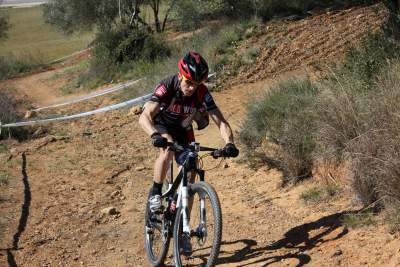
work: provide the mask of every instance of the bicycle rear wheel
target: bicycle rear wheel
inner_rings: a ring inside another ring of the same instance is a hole
[[[220,249],[222,233],[222,218],[220,205],[218,197],[212,186],[205,182],[199,182],[194,184],[190,185],[189,192],[189,196],[193,198],[193,205],[191,210],[190,221],[192,252],[190,256],[185,256],[181,253],[183,249],[182,238],[184,234],[182,231],[182,208],[179,208],[176,215],[173,234],[174,240],[174,254],[175,266],[203,266],[210,267],[215,265]]]
[[[148,200],[146,204],[145,218],[144,235],[146,253],[151,265],[158,267],[159,266],[163,266],[166,255],[167,255],[171,237],[169,232],[169,228],[168,221],[164,218],[164,213],[155,214],[150,211]],[[147,199],[147,201],[151,195],[151,190]]]

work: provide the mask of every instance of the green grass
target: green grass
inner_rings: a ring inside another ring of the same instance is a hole
[[[335,196],[341,192],[343,190],[337,185],[327,185],[327,186],[320,188],[315,187],[305,191],[300,195],[300,198],[307,204],[317,203],[317,202],[329,200],[330,198]]]
[[[345,214],[341,219],[343,225],[349,228],[359,228],[364,226],[373,225],[376,223],[374,219],[374,216],[372,212],[367,210],[362,212],[351,214]]]
[[[300,198],[304,200],[304,202],[309,203],[315,203],[321,200],[322,199],[323,191],[317,188],[313,188],[311,189],[306,191],[301,194]]]
[[[10,179],[9,175],[8,175],[4,173],[0,173],[0,186],[8,185],[9,181],[9,177]]]
[[[24,8],[4,8],[0,9],[0,13],[9,15],[11,26],[10,30],[8,33],[8,38],[4,42],[0,42],[0,56],[5,56],[11,54],[13,54],[18,57],[22,57],[26,55],[41,56],[45,62],[58,59],[62,57],[83,49],[91,42],[94,36],[93,33],[87,33],[75,34],[71,36],[66,36],[56,30],[53,26],[46,24],[42,15],[43,7],[39,6],[34,7]]]

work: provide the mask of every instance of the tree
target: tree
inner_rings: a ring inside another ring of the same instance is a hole
[[[153,28],[141,17],[141,9],[148,4],[152,8],[154,15],[154,31],[161,32],[165,29],[165,25],[171,8],[176,0],[86,0],[50,0],[45,6],[44,15],[48,23],[55,25],[65,32],[70,33],[77,30],[85,30],[95,27],[101,32],[122,24],[134,29],[145,28],[149,31],[153,31]],[[162,2],[169,6],[163,20],[162,26],[159,18],[160,8]]]
[[[168,8],[164,17],[162,25],[161,24],[159,19],[159,15],[160,7],[162,1],[160,0],[149,0],[148,3],[152,9],[153,11],[155,22],[156,31],[159,32],[163,32],[165,29],[166,24],[168,17],[176,2],[176,0],[171,0],[168,5]]]

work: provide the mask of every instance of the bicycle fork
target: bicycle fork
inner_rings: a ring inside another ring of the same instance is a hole
[[[182,214],[183,228],[183,232],[190,235],[190,229],[189,222],[190,218],[189,213],[189,208],[188,204],[189,200],[188,193],[188,187],[182,185],[180,192],[181,192]]]
[[[191,231],[189,222],[190,222],[189,199],[189,191],[187,186],[184,186],[182,184],[179,191],[180,193],[178,196],[178,205],[181,205],[182,209],[181,208],[182,214],[182,229],[185,234],[191,235]],[[200,202],[199,216],[200,221],[199,222],[198,229],[195,229],[195,234],[203,236],[208,235],[205,231],[206,227],[206,217],[205,198],[204,196],[200,196],[199,202]]]

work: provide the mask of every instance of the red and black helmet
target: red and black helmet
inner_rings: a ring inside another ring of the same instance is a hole
[[[207,63],[203,57],[198,53],[190,51],[179,61],[178,65],[180,74],[182,75],[187,79],[195,82],[200,83],[204,81],[208,78],[208,73],[209,69]]]

